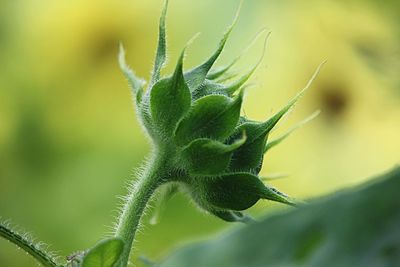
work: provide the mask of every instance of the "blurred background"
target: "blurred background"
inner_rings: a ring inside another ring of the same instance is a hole
[[[0,0],[0,216],[22,226],[41,240],[51,244],[50,248],[64,255],[89,247],[106,234],[110,234],[117,212],[118,196],[126,193],[125,186],[149,151],[149,146],[136,119],[127,83],[120,71],[117,62],[118,44],[122,41],[127,51],[127,60],[139,76],[149,79],[157,38],[157,27],[162,1],[128,0],[111,1],[71,0],[14,1]],[[244,111],[248,117],[260,120],[266,119],[281,107],[304,86],[318,65],[324,60],[328,61],[310,90],[272,136],[277,137],[303,118],[320,108],[321,115],[270,152],[265,159],[262,174],[289,173],[290,177],[270,183],[296,198],[308,199],[360,183],[395,166],[400,161],[400,36],[399,17],[400,5],[398,1],[333,0],[285,1],[245,0],[239,21],[219,62],[223,65],[241,52],[259,30],[266,27],[271,33],[264,62],[251,80],[256,86],[247,92]],[[168,18],[169,64],[164,73],[171,72],[183,45],[197,32],[203,33],[189,49],[185,64],[187,69],[199,63],[214,51],[221,35],[232,19],[238,4],[237,0],[201,1],[171,0]],[[183,243],[207,238],[227,228],[235,227],[198,211],[185,196],[178,195],[168,203],[157,225],[147,224],[152,212],[150,208],[138,239],[135,257],[142,255],[158,259]],[[0,238],[0,266],[36,266],[33,259]],[[238,70],[246,70],[256,62],[262,52],[262,43],[260,39],[237,65]],[[257,216],[285,207],[261,201],[249,212]]]

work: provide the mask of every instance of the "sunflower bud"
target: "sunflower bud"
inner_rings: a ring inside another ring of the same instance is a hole
[[[166,59],[166,40],[165,25],[168,1],[167,0],[160,21],[159,40],[153,75],[145,93],[144,84],[126,64],[122,49],[120,56],[120,65],[132,88],[135,96],[138,113],[142,122],[154,144],[156,153],[168,154],[170,168],[178,173],[177,177],[165,179],[165,183],[173,182],[190,195],[199,207],[226,221],[237,221],[246,222],[251,219],[240,212],[248,209],[261,199],[265,199],[288,204],[295,204],[287,196],[264,184],[258,175],[262,166],[264,154],[268,149],[267,137],[279,121],[294,105],[309,85],[282,109],[269,119],[263,122],[256,122],[240,116],[246,82],[254,72],[260,61],[245,74],[233,82],[226,83],[233,77],[228,72],[238,59],[227,66],[213,69],[214,64],[223,50],[237,20],[237,16],[227,30],[214,53],[203,63],[189,71],[184,71],[183,65],[185,54],[185,48],[179,58],[173,74],[167,77],[161,77],[160,73]]]

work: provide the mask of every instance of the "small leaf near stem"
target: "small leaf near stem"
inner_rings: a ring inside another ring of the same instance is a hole
[[[122,240],[117,238],[110,238],[108,239],[102,240],[98,243],[91,249],[87,253],[83,258],[82,267],[114,267],[117,262],[119,261],[121,254],[123,250],[124,244]]]

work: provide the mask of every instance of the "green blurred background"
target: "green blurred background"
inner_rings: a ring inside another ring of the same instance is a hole
[[[104,235],[111,233],[119,201],[117,196],[126,194],[125,186],[150,149],[136,120],[127,83],[119,70],[117,62],[118,42],[122,41],[127,51],[127,60],[140,76],[149,79],[157,36],[157,27],[162,1],[128,0],[107,1],[75,0],[45,0],[39,1],[17,0],[0,0],[0,216],[22,226],[41,240],[51,244],[50,248],[64,255],[89,247]],[[260,29],[265,27],[272,32],[264,62],[251,81],[257,86],[247,91],[244,111],[248,117],[261,120],[268,117],[304,86],[319,63],[329,60],[307,95],[273,135],[277,136],[317,109],[321,109],[321,115],[267,155],[264,164],[263,175],[280,172],[290,173],[290,177],[271,183],[296,198],[310,198],[363,182],[367,178],[391,168],[399,163],[400,147],[400,31],[398,15],[400,10],[398,1],[344,1],[246,0],[238,24],[219,63],[226,63],[240,52]],[[203,33],[189,49],[185,65],[188,69],[209,55],[215,48],[222,33],[231,20],[238,5],[236,0],[204,1],[171,0],[168,18],[169,62],[166,73],[171,71],[184,44],[196,32]],[[150,209],[138,239],[135,256],[144,255],[157,259],[183,243],[206,238],[232,226],[200,212],[183,196],[177,196],[169,202],[158,225],[149,225]],[[0,239],[0,266],[35,266],[34,261],[8,242]],[[260,56],[263,44],[260,40],[238,65],[238,69],[248,69]],[[250,212],[256,216],[284,207],[261,201]]]

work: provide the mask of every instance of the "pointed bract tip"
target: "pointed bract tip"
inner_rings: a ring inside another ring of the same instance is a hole
[[[165,20],[168,8],[169,2],[169,0],[165,0],[164,3],[163,9],[162,11],[162,15],[160,19],[163,20]]]
[[[236,100],[234,101],[238,101],[242,102],[244,97],[246,87],[242,87],[238,94],[236,95],[234,99]]]
[[[300,94],[308,89],[312,84],[316,78],[319,74],[322,68],[326,63],[327,62],[326,60],[324,61],[319,65],[310,79],[306,85],[303,89],[299,94]]]
[[[271,36],[271,32],[268,32],[264,40],[263,49],[262,54],[256,66],[258,67],[261,63],[264,58],[267,46],[268,41],[270,36]]]
[[[231,61],[232,62],[224,67],[220,68],[207,75],[207,79],[215,80],[216,79],[227,73],[227,71],[231,69],[243,56],[243,55],[247,53],[250,49],[266,31],[268,29],[264,28],[263,29],[259,31],[251,41],[249,45],[248,44],[244,50],[235,58]],[[230,79],[230,78],[225,77],[221,79],[217,82],[223,82],[225,78]]]
[[[292,134],[293,132],[306,124],[317,117],[320,113],[320,110],[317,110],[309,116],[303,120],[299,122],[286,132],[286,133],[279,137],[273,140],[268,142],[265,146],[264,153],[265,153],[272,148],[279,144]]]
[[[234,17],[231,28],[235,27],[234,26],[237,22],[242,8],[243,4],[244,1],[242,0],[239,3],[239,4]]]
[[[178,66],[182,67],[183,66],[183,62],[186,52],[187,48],[194,42],[194,40],[198,38],[200,34],[200,32],[197,33],[190,39],[189,40],[185,45],[182,51],[178,60]]]
[[[315,80],[326,61],[324,61],[324,62],[320,64],[312,76],[309,80],[304,88],[298,93],[296,95],[287,105],[278,112],[270,119],[263,123],[271,129],[279,122],[279,121],[283,116],[287,115],[297,102],[301,99],[304,94],[310,87],[314,80]]]
[[[260,177],[261,180],[264,181],[271,181],[285,178],[289,177],[289,174],[287,173],[274,173],[272,174],[268,174],[270,175]]]
[[[267,44],[267,42],[271,33],[272,32],[268,32],[264,40],[263,50],[261,56],[255,65],[244,75],[236,81],[227,86],[226,85],[225,91],[230,95],[232,94],[240,88],[247,82],[257,69],[262,62],[264,58]],[[260,34],[265,32],[266,31],[261,31]]]
[[[326,61],[324,61],[318,66],[304,88],[290,101],[289,105],[293,106],[304,94],[311,86],[313,82],[314,82],[316,78],[319,74],[323,66],[325,65]]]
[[[160,73],[162,68],[163,68],[167,58],[166,55],[166,46],[167,48],[166,39],[166,19],[168,4],[168,0],[165,0],[164,5],[160,19],[159,24],[159,32],[158,43],[155,60],[154,67],[152,74],[151,80],[151,84],[153,84],[159,80],[160,78]]]
[[[118,59],[119,65],[122,70],[123,66],[126,66],[125,51],[124,47],[123,46],[122,42],[119,43],[119,48]]]
[[[260,30],[256,34],[251,41],[243,51],[241,55],[239,57],[243,54],[250,50],[250,49],[258,40],[266,31],[267,33],[267,28],[265,27]],[[271,32],[268,32],[268,36],[271,35]]]
[[[143,89],[143,88],[146,83],[146,81],[136,76],[136,75],[127,64],[126,61],[125,56],[126,56],[124,47],[123,46],[121,42],[119,45],[118,63],[121,70],[128,81],[132,89],[136,96],[136,99],[139,103],[141,100],[141,96]]]
[[[297,206],[297,201],[296,201],[279,191],[272,187],[266,186],[265,185],[263,193],[261,197],[262,198],[268,200],[274,201],[289,205],[293,206]]]

